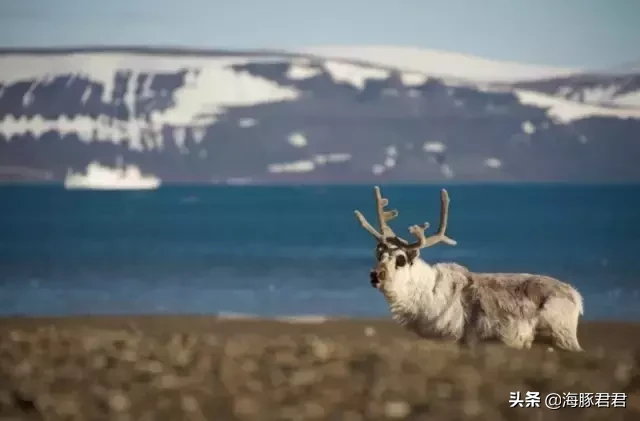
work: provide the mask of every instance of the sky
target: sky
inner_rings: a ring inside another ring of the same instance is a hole
[[[261,48],[292,49],[298,47],[326,45],[398,45],[452,51],[494,59],[534,64],[593,69],[604,69],[640,60],[640,0],[295,0],[108,0],[100,1],[78,0],[0,0],[0,47],[33,47],[93,45],[134,45],[179,46],[206,48]]]

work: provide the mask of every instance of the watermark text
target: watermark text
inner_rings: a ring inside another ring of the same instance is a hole
[[[510,392],[509,401],[510,407],[537,408],[542,407],[554,410],[562,408],[626,408],[626,393],[589,393],[567,392],[542,394],[539,392],[528,391],[524,392]]]

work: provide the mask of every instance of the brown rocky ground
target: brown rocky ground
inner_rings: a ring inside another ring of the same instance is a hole
[[[161,317],[93,317],[54,319],[0,318],[0,420],[322,420],[506,420],[605,419],[610,420],[640,420],[640,325],[617,323],[588,323],[581,326],[580,339],[587,352],[579,354],[551,353],[539,348],[528,351],[517,351],[490,344],[469,352],[452,344],[418,340],[387,320],[343,320],[299,323],[258,320],[224,320],[211,317],[165,316]],[[544,396],[551,392],[627,393],[626,408],[565,408],[555,411],[544,408],[510,408],[509,392],[535,391]]]

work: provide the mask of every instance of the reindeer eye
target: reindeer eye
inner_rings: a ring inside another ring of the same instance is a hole
[[[375,257],[378,261],[382,259],[382,255],[384,251],[383,247],[379,246],[377,246],[375,252]]]
[[[399,267],[404,267],[407,263],[407,257],[401,254],[396,257],[396,266]]]

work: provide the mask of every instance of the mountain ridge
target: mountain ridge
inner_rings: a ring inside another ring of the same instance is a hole
[[[639,150],[640,110],[607,104],[596,104],[552,94],[541,88],[512,84],[494,85],[399,70],[380,65],[279,51],[190,50],[175,49],[106,47],[100,51],[81,49],[26,50],[0,49],[0,179],[43,180],[33,174],[46,174],[45,179],[66,183],[68,187],[103,188],[110,186],[136,187],[128,178],[137,176],[140,188],[153,188],[163,183],[218,183],[228,184],[396,182],[595,181],[614,182],[640,180],[640,172],[633,157]]]

